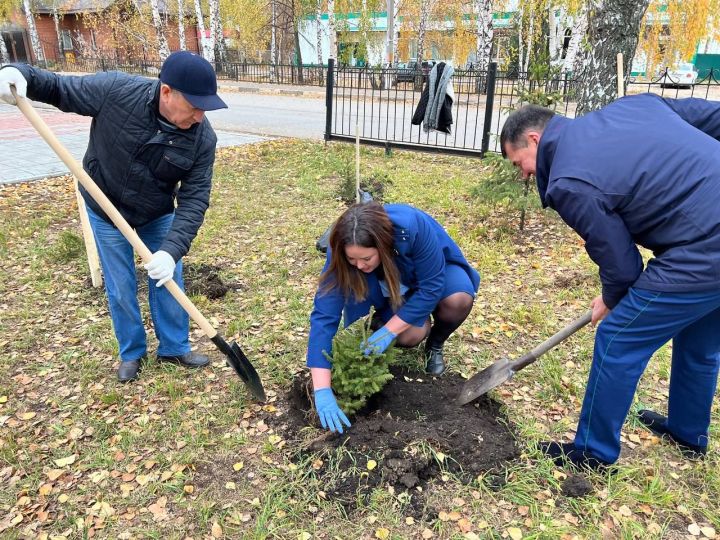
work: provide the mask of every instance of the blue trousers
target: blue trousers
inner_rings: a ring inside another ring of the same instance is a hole
[[[629,410],[639,380],[653,353],[672,338],[673,344],[667,427],[674,436],[685,442],[702,447],[707,446],[712,402],[716,388],[720,361],[720,291],[685,293],[669,293],[632,288],[622,300],[598,326],[595,342],[594,355],[575,440],[575,447],[609,463],[614,463],[620,455],[620,431]]]
[[[346,327],[368,314],[371,307],[375,308],[376,312],[384,322],[388,321],[394,314],[388,298],[383,295],[379,282],[374,272],[366,276],[368,287],[368,296],[363,302],[351,302],[345,305],[344,312],[344,323]],[[476,293],[471,280],[467,273],[461,266],[447,263],[445,271],[445,287],[440,299],[441,300],[457,292],[465,292],[474,298]],[[424,321],[419,326],[423,325]]]
[[[137,279],[135,269],[135,257],[132,247],[119,230],[96,214],[88,206],[88,215],[98,249],[113,328],[119,347],[121,361],[137,360],[147,354],[146,334],[137,297]],[[161,356],[181,355],[190,351],[189,338],[189,316],[165,287],[156,288],[156,280],[148,278],[149,305],[155,331],[159,343],[157,354]],[[174,214],[167,214],[135,230],[151,252],[157,251],[172,225]],[[173,279],[183,290],[182,261],[177,262]]]

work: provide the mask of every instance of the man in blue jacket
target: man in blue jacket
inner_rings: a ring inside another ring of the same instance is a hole
[[[225,104],[217,95],[216,76],[209,62],[189,51],[172,53],[163,64],[158,81],[113,71],[85,76],[62,76],[22,63],[0,69],[0,100],[15,104],[11,86],[20,95],[56,106],[61,110],[93,117],[88,148],[83,160],[83,167],[153,253],[152,261],[145,265],[149,276],[149,305],[158,341],[157,360],[193,368],[207,365],[208,357],[190,351],[188,315],[162,285],[172,278],[182,288],[182,257],[187,253],[208,208],[217,137],[204,115],[205,111],[226,108]],[[138,301],[133,249],[84,189],[83,194],[100,257],[113,327],[118,342],[121,362],[117,374],[120,383],[136,379],[147,354],[146,336]]]
[[[551,207],[583,238],[588,254],[598,266],[603,293],[592,301],[592,323],[602,322],[597,329],[592,366],[574,443],[541,443],[541,449],[559,463],[568,462],[597,469],[616,462],[620,452],[620,433],[640,377],[653,353],[673,339],[672,364],[667,417],[648,410],[639,411],[639,420],[655,433],[676,443],[687,458],[706,454],[712,403],[720,364],[720,141],[720,104],[699,99],[672,100],[645,94],[621,99],[600,110],[572,120],[537,106],[526,106],[510,115],[501,133],[502,154],[514,163],[526,177],[534,173],[543,207]],[[651,250],[654,256],[645,266],[636,244]]]

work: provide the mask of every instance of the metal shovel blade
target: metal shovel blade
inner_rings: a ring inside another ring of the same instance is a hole
[[[266,401],[266,395],[260,377],[255,369],[236,342],[232,341],[229,345],[218,333],[211,339],[222,353],[224,353],[229,364],[243,381],[250,392],[257,400],[262,402]]]
[[[488,367],[471,377],[463,386],[459,395],[456,399],[456,403],[461,406],[472,401],[510,379],[515,373],[511,366],[511,362],[506,358],[502,358]]]

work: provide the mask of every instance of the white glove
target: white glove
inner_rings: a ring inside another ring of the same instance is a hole
[[[0,70],[0,100],[9,104],[15,105],[16,103],[10,88],[10,85],[14,85],[18,96],[22,97],[26,97],[27,85],[27,81],[19,70],[13,67],[6,67]]]
[[[165,251],[159,250],[153,254],[150,262],[144,265],[150,278],[157,280],[156,286],[160,287],[173,278],[176,263],[172,256]]]

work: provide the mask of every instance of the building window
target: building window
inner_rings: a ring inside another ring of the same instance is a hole
[[[61,37],[62,47],[63,51],[72,51],[73,49],[72,39],[70,30],[61,30]]]

